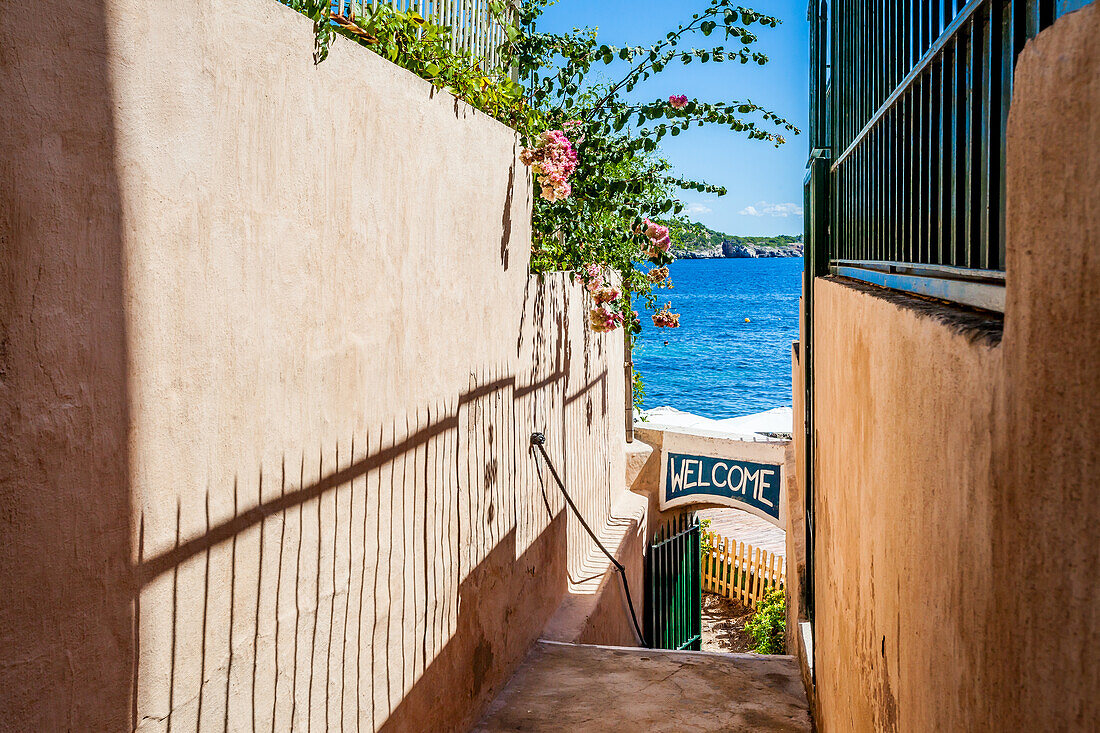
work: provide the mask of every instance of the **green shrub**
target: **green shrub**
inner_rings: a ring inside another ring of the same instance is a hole
[[[709,531],[711,524],[711,518],[700,519],[701,557],[705,557],[711,553],[712,549]]]
[[[769,590],[759,605],[755,614],[745,627],[748,632],[752,635],[756,643],[753,651],[763,654],[782,654],[785,650],[786,603],[784,591],[774,588]]]

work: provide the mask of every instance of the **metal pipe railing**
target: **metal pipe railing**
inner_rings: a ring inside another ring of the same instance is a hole
[[[650,647],[638,621],[633,603],[625,568],[603,544],[587,522],[574,502],[550,459],[545,447],[546,438],[544,434],[536,432],[531,435],[530,440],[532,446],[541,454],[562,494],[567,504],[578,520],[582,527],[612,564],[619,575],[623,585],[626,600],[633,625],[639,644],[644,647]]]

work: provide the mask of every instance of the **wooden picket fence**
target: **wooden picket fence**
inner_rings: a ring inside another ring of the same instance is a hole
[[[500,62],[499,50],[507,38],[506,26],[514,16],[505,19],[496,15],[490,9],[489,0],[332,0],[333,21],[348,32],[358,34],[360,30],[354,21],[382,5],[389,6],[398,11],[414,11],[433,24],[452,29],[452,49],[467,51],[480,60],[485,69],[495,68]],[[515,4],[514,0],[506,4],[510,13],[514,13]]]
[[[742,542],[732,541],[713,532],[708,532],[711,550],[702,557],[702,589],[737,601],[754,610],[771,587],[785,587],[785,558]]]

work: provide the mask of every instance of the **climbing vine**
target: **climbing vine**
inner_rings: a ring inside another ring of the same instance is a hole
[[[353,6],[360,14],[341,16],[333,13],[329,0],[280,0],[310,18],[314,24],[314,61],[319,64],[327,58],[332,40],[336,35],[341,35],[369,49],[518,130],[529,130],[538,127],[538,117],[528,104],[523,86],[513,79],[510,66],[512,44],[519,39],[519,27],[513,23],[502,22],[507,40],[501,50],[506,55],[505,62],[487,68],[480,58],[467,51],[451,47],[452,29],[432,23],[414,10],[398,10],[383,2],[374,7],[367,3]],[[487,10],[503,21],[507,19],[505,2],[493,0]]]
[[[678,196],[684,190],[725,195],[724,187],[680,177],[659,154],[661,140],[701,126],[721,126],[754,140],[780,145],[798,128],[775,112],[751,100],[705,101],[682,94],[643,103],[630,98],[638,86],[675,65],[728,63],[766,65],[769,57],[757,48],[759,30],[777,27],[779,19],[723,0],[708,0],[700,9],[653,44],[613,46],[600,42],[594,29],[580,29],[563,35],[539,31],[539,18],[553,0],[491,1],[487,8],[507,29],[497,68],[487,69],[472,54],[450,48],[450,30],[433,24],[413,11],[398,11],[384,3],[353,18],[333,17],[329,0],[283,0],[314,20],[316,62],[324,61],[333,34],[342,34],[412,71],[516,129],[524,140],[523,162],[532,168],[540,195],[534,208],[531,271],[572,270],[591,294],[590,327],[603,332],[623,327],[634,336],[642,331],[642,321],[633,304],[641,302],[656,327],[677,328],[680,320],[670,301],[660,308],[661,291],[672,287],[667,266],[673,259],[668,224],[685,210]],[[600,80],[592,81],[593,69],[605,70]]]
[[[599,292],[605,270],[621,273],[621,298],[609,301],[594,298],[593,327],[600,331],[621,323],[634,335],[642,330],[642,322],[632,304],[642,302],[657,327],[678,327],[679,316],[668,302],[663,308],[659,291],[671,287],[667,266],[672,260],[667,222],[685,209],[677,195],[686,190],[725,195],[724,187],[680,177],[658,153],[661,140],[703,125],[722,126],[753,139],[782,145],[795,126],[774,112],[750,100],[705,101],[684,95],[640,103],[628,97],[639,85],[674,65],[729,63],[764,65],[769,57],[756,49],[758,29],[776,27],[779,19],[721,0],[711,1],[654,44],[646,46],[614,46],[600,43],[595,31],[588,29],[565,34],[538,33],[538,19],[549,0],[530,0],[524,4],[523,31],[513,43],[514,56],[538,125],[564,135],[572,145],[576,163],[565,179],[571,195],[561,196],[561,185],[544,192],[535,207],[532,270],[573,270],[594,293]],[[535,170],[541,182],[554,178],[555,171]],[[590,82],[594,68],[606,68],[600,82]],[[714,38],[718,41],[702,47],[690,45],[693,41]],[[535,130],[521,130],[533,141]],[[607,71],[619,72],[606,82]]]

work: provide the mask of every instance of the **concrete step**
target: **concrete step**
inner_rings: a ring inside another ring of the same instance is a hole
[[[609,730],[642,731],[812,731],[808,703],[794,657],[669,651],[539,641],[475,729],[479,731],[568,731],[602,733]]]

